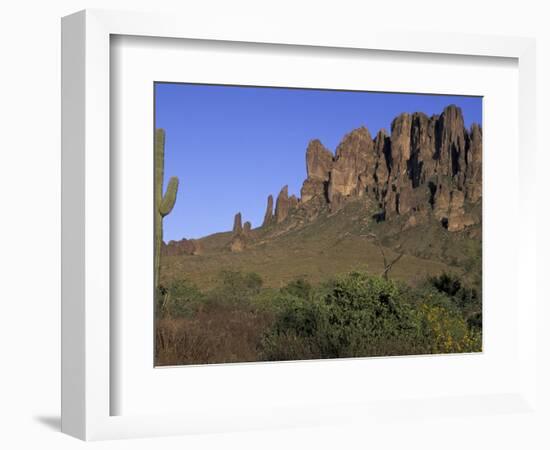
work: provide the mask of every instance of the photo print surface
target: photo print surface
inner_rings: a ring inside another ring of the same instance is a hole
[[[154,149],[155,188],[155,366],[482,352],[482,97],[193,84],[156,82],[155,87]]]

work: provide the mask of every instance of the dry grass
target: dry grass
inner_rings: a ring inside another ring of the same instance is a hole
[[[259,361],[258,347],[262,336],[271,323],[271,317],[267,314],[240,309],[216,308],[199,312],[191,318],[164,318],[156,320],[155,347],[155,364],[159,366],[189,364],[227,363],[254,361]]]
[[[436,224],[415,227],[404,232],[400,231],[401,223],[396,219],[391,223],[375,224],[365,212],[360,210],[360,205],[350,205],[347,209],[335,215],[323,217],[302,228],[283,233],[274,233],[263,237],[261,229],[257,231],[258,239],[242,252],[234,254],[227,249],[231,233],[219,233],[200,240],[205,253],[198,256],[165,256],[162,260],[163,283],[167,284],[176,279],[183,278],[193,282],[202,290],[211,287],[220,270],[226,269],[258,273],[264,281],[264,286],[277,288],[300,276],[315,284],[336,275],[355,270],[365,270],[373,274],[380,274],[384,269],[384,262],[378,246],[373,239],[365,236],[374,232],[382,241],[385,253],[391,259],[403,251],[405,256],[391,269],[391,278],[413,285],[429,276],[435,276],[445,271],[452,273],[458,269],[452,264],[455,260],[461,263],[468,257],[467,253],[472,245],[479,245],[478,241],[460,233],[450,234]],[[405,248],[400,247],[406,241]]]

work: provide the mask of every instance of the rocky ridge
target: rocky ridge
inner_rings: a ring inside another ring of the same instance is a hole
[[[275,201],[272,195],[268,195],[265,215],[261,228],[253,229],[249,221],[242,225],[241,213],[236,213],[229,248],[233,252],[241,252],[261,234],[295,228],[314,220],[323,212],[330,214],[338,213],[349,202],[363,201],[366,215],[379,222],[399,219],[403,230],[433,220],[450,232],[459,232],[481,222],[480,207],[482,196],[482,128],[477,124],[465,129],[462,111],[456,105],[448,105],[440,115],[429,116],[420,112],[401,114],[394,119],[389,133],[383,129],[373,137],[365,126],[353,130],[344,136],[334,154],[316,138],[308,143],[305,156],[307,176],[302,185],[299,198],[289,194],[287,185],[281,189]]]
[[[470,212],[470,206],[481,203],[482,177],[481,163],[482,157],[482,128],[476,124],[466,130],[461,109],[451,104],[439,115],[428,116],[421,112],[401,114],[392,121],[390,135],[382,128],[373,139],[367,127],[357,128],[344,136],[334,155],[317,139],[310,141],[306,151],[307,177],[301,188],[301,198],[290,200],[286,186],[279,192],[274,222],[279,223],[284,222],[292,211],[298,209],[306,210],[306,217],[315,218],[317,210],[327,207],[332,214],[338,211],[348,202],[363,199],[376,221],[389,220],[398,216],[406,217],[405,228],[434,218],[450,232],[457,232],[480,222],[481,217]],[[264,221],[264,227],[271,224],[270,218]],[[268,198],[268,212],[271,203]]]
[[[199,241],[194,239],[187,239],[183,239],[178,241],[172,240],[168,242],[168,244],[163,243],[161,250],[162,254],[167,256],[188,255],[199,255],[203,252]]]

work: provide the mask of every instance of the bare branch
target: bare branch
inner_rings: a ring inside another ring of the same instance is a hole
[[[369,235],[361,235],[361,236],[374,238],[381,254],[383,258],[384,268],[383,272],[381,274],[382,277],[387,280],[389,272],[393,266],[395,264],[404,256],[404,252],[400,252],[397,257],[392,260],[389,264],[381,243],[376,234],[372,233],[367,234]]]
[[[390,264],[386,266],[382,275],[386,280],[388,277],[388,272],[391,270],[392,266],[400,260],[403,255],[404,257],[404,253],[400,253]]]

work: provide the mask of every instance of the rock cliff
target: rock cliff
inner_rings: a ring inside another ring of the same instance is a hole
[[[262,227],[266,227],[272,224],[274,219],[273,210],[273,196],[269,195],[267,200],[267,204],[266,211],[264,217],[263,224],[262,222]]]
[[[276,235],[314,221],[321,213],[336,214],[349,202],[363,201],[366,220],[382,221],[398,220],[401,231],[432,220],[450,232],[459,232],[481,222],[482,180],[482,127],[476,123],[466,130],[462,111],[457,106],[449,105],[438,115],[428,116],[421,112],[399,114],[392,122],[390,131],[381,128],[374,137],[365,126],[352,130],[343,137],[334,154],[317,139],[310,140],[305,153],[306,173],[300,192],[300,198],[289,194],[288,185],[282,188],[276,198],[269,194],[262,226],[254,231],[250,222],[243,223],[241,213],[236,214],[229,244],[229,251],[239,252],[260,239],[262,231],[272,230]],[[165,254],[198,254],[200,250],[196,241],[184,240],[163,246]]]
[[[306,151],[306,163],[307,177],[302,186],[300,199],[288,195],[288,186],[283,187],[277,198],[274,217],[272,211],[273,198],[269,198],[264,225],[285,222],[293,209],[303,209],[307,211],[306,217],[317,217],[314,210],[327,207],[330,212],[337,212],[350,200],[364,199],[368,208],[375,210],[373,217],[377,220],[390,220],[395,217],[405,216],[408,227],[433,218],[450,231],[459,231],[480,221],[482,217],[467,212],[471,206],[481,202],[482,190],[482,128],[475,123],[470,130],[465,129],[462,111],[454,105],[448,105],[440,115],[429,116],[420,112],[400,114],[393,120],[389,134],[382,128],[373,139],[367,127],[361,127],[348,133],[337,147],[334,155],[317,139],[310,141]]]

